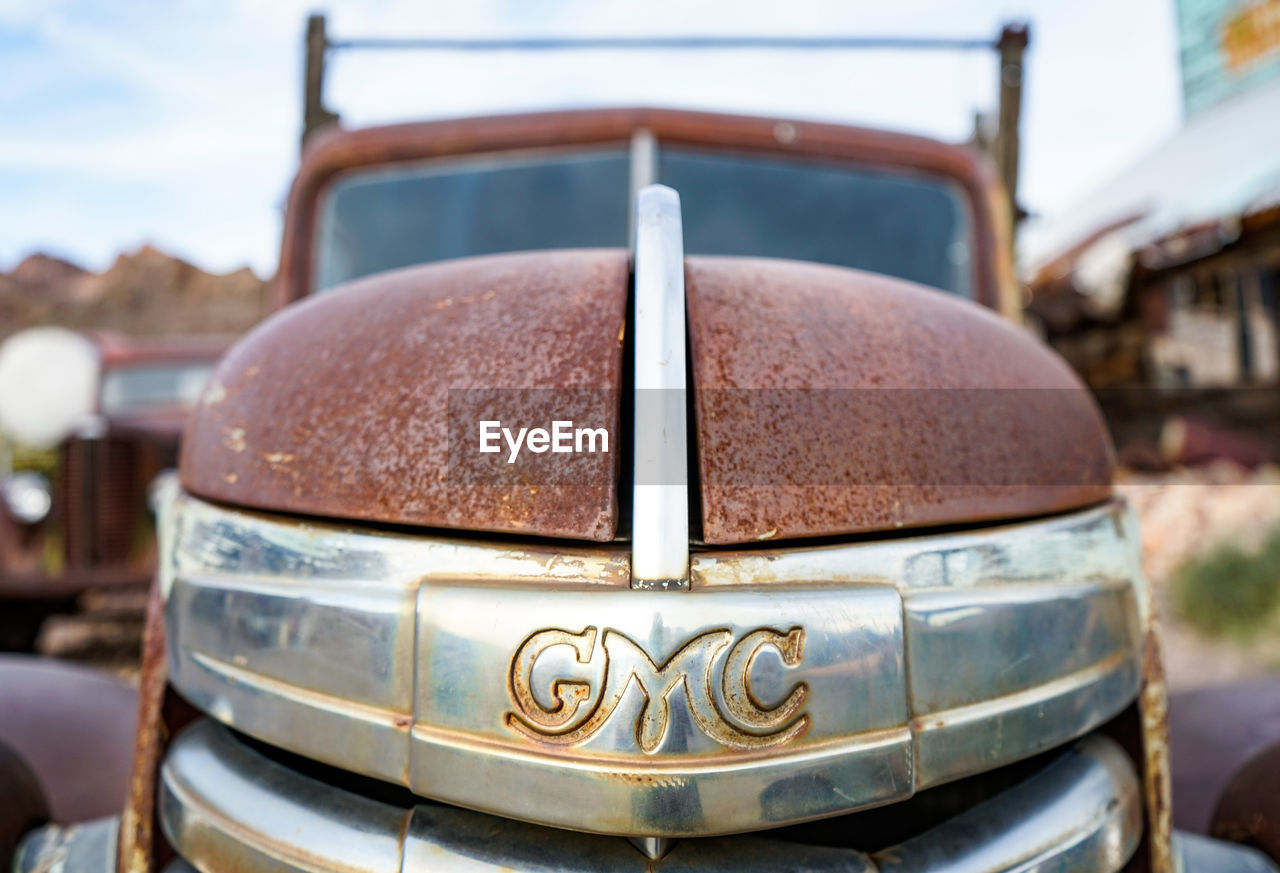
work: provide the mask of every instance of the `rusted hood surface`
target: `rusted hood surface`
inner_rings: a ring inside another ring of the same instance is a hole
[[[375,276],[285,309],[253,332],[224,358],[193,416],[184,439],[181,472],[185,487],[199,496],[248,507],[355,520],[605,541],[613,538],[617,525],[618,451],[596,457],[589,474],[568,482],[484,478],[483,471],[449,464],[449,409],[470,389],[569,389],[584,413],[616,433],[628,280],[627,255],[621,251],[579,251],[506,255],[437,264]]]
[[[618,424],[631,385],[623,383],[629,273],[625,252],[580,251],[505,255],[448,262],[378,275],[285,309],[230,350],[195,411],[183,443],[182,478],[187,489],[201,497],[251,508],[391,524],[605,541],[630,532],[618,529],[618,481],[632,435]],[[1089,505],[1110,495],[1111,445],[1093,400],[1064,363],[1038,341],[982,307],[904,282],[840,268],[759,259],[689,258],[687,272],[696,486],[702,516],[692,535],[712,545],[857,534],[1039,515]],[[478,420],[524,417],[513,423],[546,426],[559,417],[608,428],[616,443],[606,455],[524,455],[516,465],[474,451]]]
[[[912,284],[847,269],[761,259],[689,258],[686,267],[703,539],[710,545],[840,535],[1038,515],[1087,505],[1107,498],[1113,471],[1112,447],[1096,404],[1066,364],[1034,338],[984,308]]]

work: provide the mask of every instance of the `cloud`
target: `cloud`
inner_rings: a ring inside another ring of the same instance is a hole
[[[62,0],[39,4],[0,0],[0,239],[0,266],[36,249],[54,249],[100,268],[118,251],[149,241],[177,251],[209,269],[228,270],[246,262],[265,275],[275,270],[283,198],[297,160],[302,30],[311,2],[232,0],[223,3]],[[329,100],[351,124],[571,105],[664,104],[851,121],[958,139],[969,134],[973,111],[995,105],[995,64],[992,56],[746,52],[703,54],[653,52],[514,55],[360,53],[335,57]],[[1024,130],[1023,189],[1032,209],[1053,213],[1105,171],[1122,166],[1178,123],[1171,4],[1164,0],[1062,4],[1039,0],[1024,10],[1033,23]],[[643,3],[484,1],[460,4],[340,0],[329,5],[331,29],[339,36],[438,35],[817,33],[994,36],[1008,11],[1007,0],[887,3],[828,0],[654,0]]]

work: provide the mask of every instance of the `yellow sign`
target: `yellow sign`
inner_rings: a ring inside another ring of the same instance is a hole
[[[1233,72],[1249,65],[1260,58],[1275,53],[1280,47],[1280,0],[1262,0],[1241,10],[1225,20],[1220,33],[1220,44],[1228,66]]]

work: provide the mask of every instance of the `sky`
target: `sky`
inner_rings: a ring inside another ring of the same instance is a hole
[[[280,240],[283,201],[298,160],[303,32],[308,12],[325,11],[332,36],[741,35],[896,35],[994,38],[1005,20],[1025,20],[1032,28],[1023,105],[1021,199],[1040,220],[1053,219],[1174,133],[1182,123],[1173,0],[785,0],[649,0],[643,3],[594,0],[476,0],[465,3],[357,0],[205,0],[0,0],[0,269],[11,269],[23,256],[40,250],[101,270],[119,253],[149,243],[217,273],[248,265],[263,277],[274,273]],[[659,52],[494,55],[339,53],[331,65],[326,99],[350,126],[516,110],[628,104],[666,105],[850,122],[960,140],[970,135],[975,110],[994,111],[997,87],[995,54],[742,52],[704,54]]]

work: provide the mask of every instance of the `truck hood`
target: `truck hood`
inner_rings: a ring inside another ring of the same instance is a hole
[[[626,252],[593,250],[510,254],[452,261],[376,275],[284,309],[243,339],[225,356],[187,427],[181,463],[182,482],[195,495],[241,507],[383,524],[600,541],[626,536],[618,494],[630,477],[629,270]],[[1113,453],[1100,415],[1085,389],[1062,361],[1030,336],[981,307],[912,284],[847,269],[759,259],[687,258],[695,500],[691,537],[712,545],[858,534],[1048,514],[1099,502],[1110,494]],[[607,426],[615,445],[568,476],[542,478],[464,463],[457,419],[495,391],[568,395],[582,419]]]

